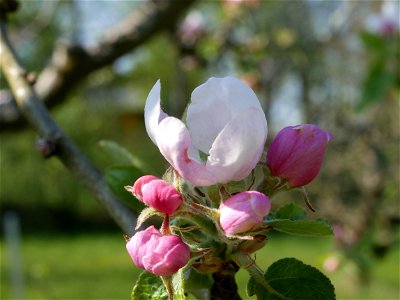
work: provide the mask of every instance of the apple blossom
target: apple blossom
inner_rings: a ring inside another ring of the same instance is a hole
[[[178,235],[162,235],[154,226],[150,226],[145,230],[137,232],[128,242],[126,245],[127,250],[133,261],[138,267],[159,276],[170,276],[177,272],[181,268],[186,265],[190,257],[190,249],[182,240]]]
[[[279,132],[272,142],[267,154],[267,164],[272,174],[287,180],[289,187],[295,187],[304,186],[313,180],[318,174],[322,164],[325,151],[327,144],[334,137],[329,133],[322,130],[315,125],[308,124],[286,127]]]
[[[141,176],[143,177],[138,178],[132,188],[129,186],[125,188],[133,193],[132,194],[145,204],[169,215],[172,215],[175,211],[182,203],[182,199],[180,195],[176,189],[171,185],[163,180],[151,175]]]
[[[263,219],[270,211],[271,202],[267,196],[257,191],[245,191],[230,197],[220,205],[220,224],[226,234],[233,234],[242,233],[256,228],[263,223]]]
[[[157,81],[148,96],[145,108],[145,117],[146,129],[151,139],[158,147],[161,153],[177,172],[186,180],[196,186],[207,186],[219,183],[227,183],[234,180],[240,180],[246,177],[256,165],[262,154],[267,134],[267,126],[265,115],[255,94],[248,86],[239,80],[231,77],[211,78],[193,91],[190,104],[187,110],[186,126],[182,121],[163,112],[160,105],[160,81]],[[204,162],[200,157],[200,153],[208,155]]]

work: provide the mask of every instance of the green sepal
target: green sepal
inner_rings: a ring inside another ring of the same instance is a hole
[[[145,221],[154,216],[157,216],[161,218],[164,218],[165,214],[159,211],[154,208],[150,207],[143,209],[138,217],[137,222],[135,229],[136,230],[142,226]]]

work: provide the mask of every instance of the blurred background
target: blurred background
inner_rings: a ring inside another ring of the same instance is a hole
[[[319,216],[327,218],[334,226],[335,238],[302,238],[272,233],[267,246],[257,254],[257,261],[264,269],[278,258],[295,257],[318,268],[333,281],[338,299],[396,299],[400,298],[399,277],[399,130],[400,43],[399,36],[400,9],[398,1],[268,1],[196,1],[177,23],[174,29],[162,32],[130,53],[89,76],[60,103],[51,109],[52,115],[63,129],[102,171],[106,172],[116,164],[98,143],[102,140],[112,140],[126,148],[153,169],[155,175],[161,175],[168,165],[147,136],[144,126],[143,109],[147,94],[157,79],[161,79],[164,109],[172,115],[181,116],[194,88],[213,76],[235,76],[247,82],[259,96],[269,124],[268,144],[282,127],[304,123],[314,123],[336,136],[329,146],[320,176],[306,188]],[[121,231],[89,192],[55,158],[46,160],[34,150],[39,135],[29,127],[1,127],[1,186],[0,190],[2,230],[1,237],[1,299],[23,298],[32,299],[128,299],[138,271],[127,254]],[[115,25],[144,3],[140,1],[33,1],[20,1],[20,9],[9,18],[10,37],[26,69],[39,73],[47,64],[57,41],[64,40],[89,46],[99,41],[107,29]],[[301,193],[293,192],[276,196],[273,203],[277,207],[290,200],[302,203]],[[7,101],[7,84],[1,74],[0,102]],[[240,270],[238,281],[243,299],[247,275]]]

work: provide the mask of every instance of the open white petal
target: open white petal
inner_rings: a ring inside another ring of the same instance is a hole
[[[191,138],[188,130],[182,121],[173,117],[167,117],[160,122],[156,136],[156,142],[161,153],[178,173],[185,179],[194,185],[199,186],[206,186],[215,184],[217,182],[215,178],[207,169],[205,165],[191,158],[188,153],[191,146]]]
[[[239,114],[227,124],[225,128],[220,133],[215,140],[210,151],[206,166],[208,171],[214,175],[219,183],[226,183],[233,180],[240,180],[247,176],[256,165],[262,154],[267,135],[267,125],[264,113],[254,108],[249,108]]]
[[[153,87],[150,92],[147,98],[145,106],[145,111],[144,113],[146,130],[149,136],[153,142],[157,145],[155,137],[158,129],[159,123],[168,116],[162,111],[160,103],[161,99],[160,98],[160,88],[161,90],[160,80],[158,80]]]
[[[195,89],[192,94],[191,103],[188,108],[187,115],[187,124],[194,146],[203,152],[208,153],[215,139],[221,131],[226,125],[230,121],[243,111],[249,108],[253,108],[261,112],[263,111],[257,97],[252,90],[244,82],[232,77],[225,77],[223,78],[211,78],[206,82]]]

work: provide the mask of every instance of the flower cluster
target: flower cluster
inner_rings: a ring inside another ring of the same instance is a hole
[[[212,78],[194,90],[187,111],[185,123],[178,119],[167,115],[160,107],[160,81],[155,84],[148,96],[145,108],[145,124],[148,135],[172,167],[162,179],[149,175],[139,178],[128,190],[141,201],[158,213],[165,215],[161,233],[153,226],[138,232],[127,242],[127,249],[132,259],[137,266],[159,276],[170,276],[189,263],[191,252],[196,259],[192,266],[203,272],[215,272],[218,268],[216,261],[227,261],[232,253],[238,252],[251,253],[262,247],[266,241],[263,223],[271,208],[271,198],[277,190],[297,188],[309,184],[317,175],[321,167],[325,150],[332,135],[311,124],[292,126],[282,129],[272,142],[266,155],[264,151],[267,134],[267,124],[264,112],[254,92],[240,80],[230,77]],[[200,248],[205,249],[199,257],[195,255]]]

